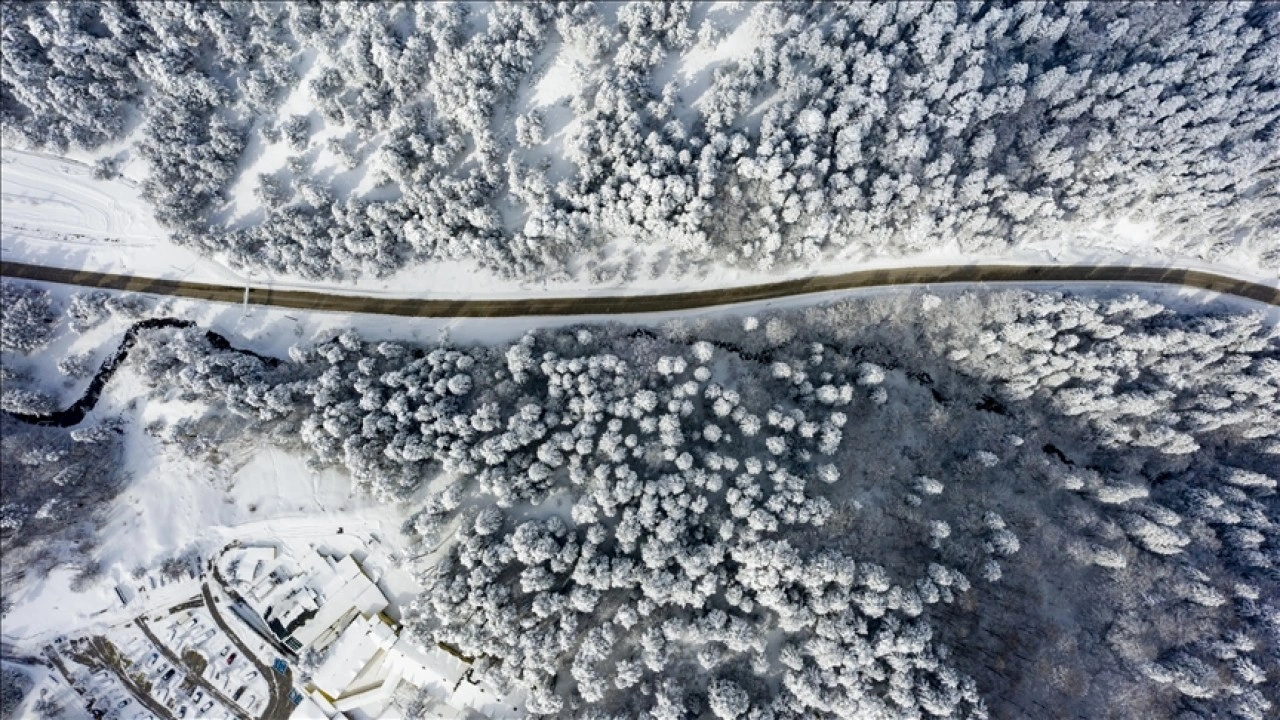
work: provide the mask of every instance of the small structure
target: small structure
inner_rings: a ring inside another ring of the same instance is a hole
[[[238,582],[247,583],[251,582],[274,563],[277,552],[274,546],[249,546],[240,551],[236,567],[235,578]]]
[[[321,698],[317,699],[314,695],[304,696],[289,716],[290,720],[329,720],[334,718],[341,720],[346,717]]]

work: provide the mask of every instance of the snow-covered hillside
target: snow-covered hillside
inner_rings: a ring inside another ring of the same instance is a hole
[[[122,622],[129,610],[92,615],[130,570],[191,549],[206,553],[232,538],[336,538],[373,532],[395,546],[424,591],[416,603],[401,604],[407,633],[494,661],[475,671],[488,682],[524,688],[530,711],[576,717],[593,713],[718,717],[1002,717],[1062,706],[1084,716],[1163,717],[1191,711],[1264,718],[1274,705],[1274,550],[1280,519],[1275,483],[1280,348],[1275,319],[1237,300],[1171,299],[1167,307],[1137,294],[887,291],[773,313],[699,311],[656,326],[580,324],[476,344],[411,340],[413,320],[389,320],[361,335],[335,317],[176,304],[149,311],[180,314],[217,328],[263,357],[210,342],[200,329],[148,331],[88,425],[120,417],[130,484],[108,501],[95,545],[58,551],[95,573],[64,571],[10,599],[13,624],[38,637],[54,632],[42,603],[64,604],[90,627]],[[38,366],[46,348],[75,353],[140,306],[117,298],[94,327],[88,301],[24,292],[25,315],[7,314],[6,341]],[[35,329],[60,304],[74,309],[82,340]],[[13,451],[5,454],[49,473],[78,460]],[[410,712],[431,698],[399,697],[389,712]],[[49,527],[11,507],[10,527]],[[6,384],[31,383],[35,368]]]
[[[497,293],[527,291],[551,280],[579,288],[748,281],[761,274],[957,258],[1064,259],[1121,256],[1145,262],[1210,263],[1272,277],[1280,266],[1275,185],[1280,92],[1274,86],[1275,8],[1268,4],[1183,4],[1159,13],[1120,3],[1001,7],[964,3],[869,5],[714,3],[537,4],[533,3],[325,4],[254,2],[196,6],[147,3],[8,6],[3,46],[5,145],[41,148],[87,161],[102,178],[124,173],[181,247],[288,282],[386,277],[369,285],[406,293],[461,291],[478,285]],[[122,190],[77,185],[49,193],[29,175],[34,161],[11,154],[5,196],[7,253],[81,257],[103,251],[35,249],[29,211],[67,216],[39,227],[122,241],[156,225],[143,212],[115,215]]]
[[[550,717],[595,720],[1275,719],[1280,709],[1280,3],[1244,2],[460,2],[37,0],[0,4],[0,568],[0,718],[287,720]]]

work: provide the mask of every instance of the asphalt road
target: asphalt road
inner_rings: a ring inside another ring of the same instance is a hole
[[[929,285],[961,283],[1091,282],[1178,285],[1232,295],[1280,307],[1280,288],[1198,270],[1153,267],[1025,265],[955,265],[878,269],[789,280],[773,283],[689,292],[631,296],[533,297],[514,299],[400,299],[254,287],[234,286],[138,277],[0,261],[0,276],[230,303],[243,303],[307,310],[419,317],[495,318],[500,317],[630,314],[683,310],[841,290],[899,285]]]
[[[295,708],[288,700],[292,689],[292,669],[288,669],[284,675],[275,672],[273,668],[262,662],[248,646],[224,620],[207,583],[202,586],[202,592],[205,603],[214,621],[238,649],[241,658],[253,664],[268,685],[269,697],[265,708],[261,715],[261,720],[286,720]]]

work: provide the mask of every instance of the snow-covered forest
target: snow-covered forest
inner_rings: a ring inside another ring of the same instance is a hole
[[[157,216],[184,245],[250,267],[320,279],[391,271],[431,260],[466,260],[513,278],[586,277],[594,282],[624,282],[638,274],[693,273],[710,265],[763,269],[845,258],[890,258],[932,251],[992,256],[1040,242],[1116,246],[1112,222],[1151,229],[1140,250],[1187,261],[1240,257],[1262,269],[1280,268],[1277,144],[1280,95],[1274,64],[1280,52],[1280,9],[1273,3],[710,3],[507,3],[121,2],[9,2],[0,9],[0,112],[6,144],[96,158],[100,178],[134,171]]]
[[[1134,294],[1091,297],[1019,291],[892,294],[755,317],[714,316],[657,327],[590,325],[532,332],[510,344],[461,346],[362,340],[355,331],[296,347],[277,364],[213,346],[196,330],[158,331],[139,338],[135,360],[158,396],[201,403],[208,412],[157,432],[193,456],[264,438],[349,470],[364,490],[405,507],[424,592],[406,620],[414,633],[478,657],[488,677],[531,689],[530,711],[569,717],[749,718],[1058,716],[1103,717],[1271,717],[1278,703],[1279,582],[1280,335],[1273,324],[1226,306],[1176,311]]]
[[[238,673],[255,673],[226,706],[275,718],[306,698],[378,710],[359,717],[425,717],[501,697],[501,710],[557,718],[748,720],[995,718],[1280,718],[1280,338],[1275,291],[1280,255],[1280,2],[412,2],[47,0],[0,4],[0,136],[4,157],[4,272],[48,282],[0,281],[0,610],[5,658],[30,652],[32,677],[5,664],[0,716],[64,681],[38,667],[162,611],[229,608],[248,590],[279,576],[261,560],[219,569],[228,548],[297,565],[316,579],[341,561],[386,595],[359,644],[380,643],[340,687],[315,682],[351,635],[349,610],[292,658],[285,635],[337,605],[323,583],[287,591],[291,614],[265,607],[269,659],[239,645]],[[427,647],[472,683],[405,683],[399,661]],[[153,708],[125,677],[101,713]],[[193,674],[228,672],[237,654],[229,645]],[[830,284],[848,270],[881,284]]]
[[[81,582],[93,579],[100,570],[92,556],[102,511],[128,479],[122,469],[120,417],[100,417],[74,427],[39,426],[18,420],[12,413],[24,416],[47,414],[57,407],[56,389],[43,386],[24,357],[46,346],[60,330],[61,310],[48,292],[30,285],[5,280],[0,285],[0,407],[0,524],[0,550],[5,560],[0,582],[13,587],[25,578],[39,578],[56,565],[69,563],[77,567]],[[93,373],[87,358],[71,356],[58,368],[62,374],[84,377]],[[112,301],[132,305],[127,295]]]

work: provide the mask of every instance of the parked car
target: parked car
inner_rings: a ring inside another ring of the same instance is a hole
[[[227,658],[226,663],[229,665],[235,661],[237,654],[233,652]]]
[[[226,656],[230,650],[230,646],[225,646],[220,652],[220,656]]]
[[[126,706],[132,702],[130,698],[123,699],[116,705],[117,709],[122,708]]]
[[[253,670],[247,675],[247,679],[250,680],[257,678],[259,674],[257,670]]]
[[[193,702],[198,703],[202,701],[205,693],[201,690],[197,690],[193,696]]]
[[[239,701],[240,698],[246,690],[246,686],[242,686],[236,690],[232,697],[233,701]]]
[[[178,714],[178,718],[185,718],[187,713],[188,708],[184,705],[179,709]]]
[[[165,681],[169,681],[174,676],[176,672],[176,668],[171,668],[164,674],[163,679]]]
[[[211,699],[204,706],[199,709],[202,714],[206,713],[213,707],[214,703]]]

